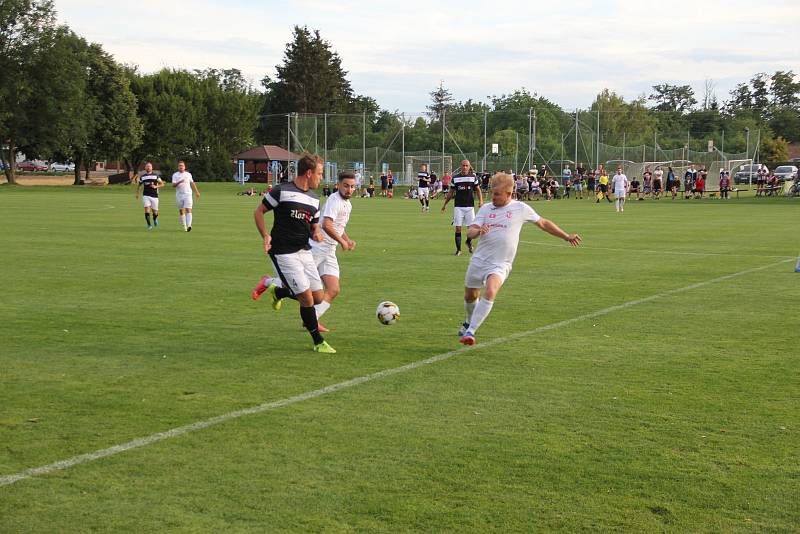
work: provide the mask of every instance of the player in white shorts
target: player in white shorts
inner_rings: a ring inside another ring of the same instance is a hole
[[[513,177],[507,174],[495,174],[490,183],[492,202],[483,205],[479,210],[474,222],[469,228],[467,236],[471,238],[482,237],[466,271],[464,301],[466,319],[459,334],[461,344],[468,345],[475,345],[475,333],[490,313],[496,296],[509,274],[518,248],[520,232],[524,223],[529,222],[535,224],[541,229],[576,246],[580,245],[581,237],[577,234],[568,234],[550,220],[540,217],[529,205],[512,199],[514,187]]]
[[[153,165],[149,162],[145,164],[145,172],[139,179],[139,183],[136,190],[136,196],[138,199],[139,189],[143,187],[142,199],[147,227],[148,230],[153,227],[158,227],[158,219],[159,199],[158,190],[164,185],[159,176],[153,173]],[[151,226],[151,212],[153,218]]]
[[[342,250],[353,250],[357,244],[347,234],[345,230],[352,208],[350,200],[353,194],[357,190],[354,173],[349,171],[339,172],[336,192],[330,195],[323,209],[320,219],[324,239],[320,242],[309,240],[313,260],[324,288],[322,301],[314,305],[318,320],[330,307],[332,302],[340,292],[340,271],[336,251],[337,246],[341,244]],[[251,297],[256,301],[271,283],[279,287],[283,285],[279,278],[265,277],[253,290]],[[323,333],[330,331],[319,321],[319,331]]]
[[[178,161],[178,171],[172,175],[172,185],[176,190],[176,203],[179,210],[180,220],[184,230],[188,232],[192,230],[192,213],[193,203],[192,190],[199,199],[200,194],[191,174],[186,171],[186,164],[182,161]]]
[[[479,208],[484,203],[479,179],[471,168],[470,161],[466,159],[461,162],[461,168],[452,178],[452,182],[440,211],[444,212],[449,201],[455,197],[453,224],[455,232],[456,257],[461,255],[462,226],[467,228],[472,224],[475,215],[474,208],[474,194],[477,192]],[[469,252],[473,252],[472,240],[468,238],[466,242]]]
[[[323,175],[323,160],[316,155],[304,154],[297,162],[297,174],[293,181],[280,184],[264,195],[262,202],[254,212],[256,226],[263,240],[263,249],[269,256],[278,275],[282,281],[282,288],[273,283],[265,287],[263,278],[250,295],[256,300],[265,290],[271,293],[273,310],[279,311],[283,298],[292,298],[299,302],[301,320],[313,339],[315,352],[328,353],[336,352],[321,335],[314,305],[322,302],[323,288],[311,251],[310,241],[322,242],[324,237],[319,227],[319,197],[313,190],[318,187]],[[267,232],[264,214],[269,211],[274,211],[274,224],[271,231]]]
[[[430,175],[428,172],[426,164],[422,164],[418,173],[418,198],[422,207],[422,212],[429,211],[430,185]]]
[[[630,186],[627,176],[622,171],[622,167],[616,169],[618,170],[612,180],[612,188],[615,198],[615,206],[617,212],[624,212],[624,206],[627,193]]]

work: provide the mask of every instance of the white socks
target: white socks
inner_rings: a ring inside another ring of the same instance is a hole
[[[327,301],[323,300],[321,303],[314,305],[315,310],[316,312],[317,318],[319,318],[331,307],[331,303]]]
[[[187,226],[186,221],[186,215],[182,214],[181,216],[180,214],[180,222],[183,227],[185,227]]]
[[[192,225],[192,213],[190,212],[185,215],[186,221],[186,225],[187,227],[191,227]]]
[[[472,314],[467,334],[474,335],[477,330],[488,316],[493,306],[493,301],[486,300],[485,298],[481,298],[477,303]]]

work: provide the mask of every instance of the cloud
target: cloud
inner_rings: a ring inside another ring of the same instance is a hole
[[[231,0],[223,4],[209,0],[184,1],[140,0],[134,3],[93,0],[58,0],[59,18],[88,39],[100,43],[121,62],[138,64],[145,72],[165,67],[194,68],[239,68],[254,84],[265,75],[273,76],[296,23],[317,30],[338,51],[356,93],[374,96],[383,108],[420,112],[427,106],[429,94],[442,79],[458,100],[485,100],[486,95],[508,93],[524,86],[565,107],[587,107],[601,89],[608,87],[630,100],[658,83],[691,83],[700,94],[705,78],[718,79],[718,95],[725,95],[736,84],[761,71],[790,70],[800,73],[800,59],[795,52],[796,31],[767,21],[800,21],[800,3],[788,0],[768,0],[757,4],[743,0],[677,0],[661,3],[612,0],[559,2],[503,0],[489,4],[472,0],[442,0],[436,3],[418,0],[387,4],[360,1],[288,0],[281,1]]]

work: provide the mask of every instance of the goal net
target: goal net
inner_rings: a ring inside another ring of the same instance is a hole
[[[424,155],[406,155],[404,162],[404,178],[403,185],[412,185],[416,183],[416,177],[422,165],[426,165],[428,173],[435,173],[440,180],[446,173],[453,173],[453,156],[448,154],[441,154],[431,153]]]

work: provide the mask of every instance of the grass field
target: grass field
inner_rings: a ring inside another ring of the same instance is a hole
[[[0,481],[0,532],[143,531],[396,532],[666,531],[673,532],[800,532],[800,374],[798,316],[800,274],[794,273],[800,213],[798,199],[761,199],[630,202],[622,215],[608,205],[573,200],[531,204],[542,215],[583,236],[584,246],[576,250],[530,226],[524,229],[515,267],[473,349],[461,349],[455,334],[463,315],[462,292],[468,256],[454,257],[450,212],[419,213],[419,203],[398,199],[356,199],[348,232],[359,244],[354,252],[340,253],[343,292],[325,317],[336,356],[314,354],[293,301],[276,314],[266,302],[250,302],[248,293],[260,275],[269,272],[251,216],[258,199],[235,196],[238,185],[200,184],[193,233],[179,232],[173,194],[163,195],[159,230],[147,231],[132,188],[0,188],[0,244],[5,272],[0,311]],[[8,476],[240,410],[290,398],[366,375],[373,376],[110,456],[10,483]],[[376,304],[385,298],[398,302],[403,317],[396,326],[382,327],[373,316]]]

